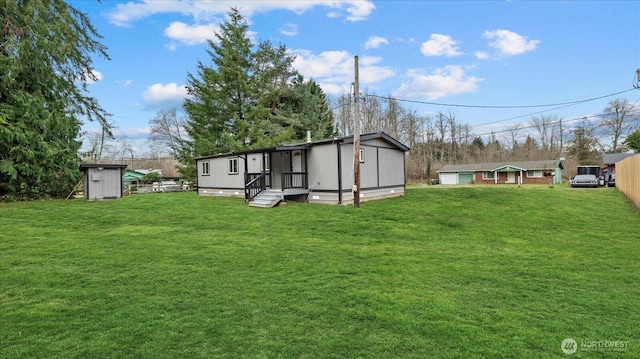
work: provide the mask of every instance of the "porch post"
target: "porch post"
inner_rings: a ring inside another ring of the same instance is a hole
[[[497,184],[498,183],[498,179],[499,173],[498,171],[494,171],[494,184]]]
[[[284,151],[281,151],[280,154],[281,160],[280,158],[281,166],[281,190],[284,190],[284,164],[285,166],[284,159]]]
[[[304,173],[305,184],[304,188],[307,189],[309,188],[308,169],[308,156],[307,149],[303,150],[305,154],[304,157],[304,169],[305,175]]]
[[[341,152],[340,143],[338,142],[336,143],[337,159],[337,164],[338,186],[338,204],[342,204],[342,169],[341,156]]]
[[[520,176],[519,181],[518,181],[521,186],[523,183],[523,172],[524,171],[520,170]]]

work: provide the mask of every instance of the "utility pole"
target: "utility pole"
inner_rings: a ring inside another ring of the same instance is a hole
[[[359,129],[360,121],[359,98],[359,71],[358,58],[357,54],[354,58],[355,62],[355,70],[354,93],[354,134],[354,173],[353,196],[353,203],[354,207],[359,208],[360,196],[360,138]]]

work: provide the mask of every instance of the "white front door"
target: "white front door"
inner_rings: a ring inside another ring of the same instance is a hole
[[[291,163],[292,172],[302,172],[302,151],[296,151],[292,153],[292,165]]]
[[[507,183],[515,183],[515,172],[508,172],[507,179]]]

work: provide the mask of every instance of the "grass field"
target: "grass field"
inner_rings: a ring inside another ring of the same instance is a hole
[[[363,203],[361,208],[295,203],[272,209],[249,208],[242,199],[199,197],[192,193],[133,195],[117,201],[91,202],[76,200],[0,204],[0,358],[531,358],[640,357],[640,214],[616,189],[579,190],[562,187],[436,187],[410,188],[404,197]],[[565,337],[579,342],[626,341],[625,352],[606,352],[584,347],[569,357],[559,347]]]

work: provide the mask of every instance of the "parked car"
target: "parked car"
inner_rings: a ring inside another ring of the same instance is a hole
[[[611,174],[607,183],[607,186],[610,187],[615,187],[615,174]]]
[[[579,187],[585,187],[598,188],[599,186],[599,180],[597,176],[592,174],[579,174],[581,175],[576,175],[571,181],[570,185],[574,188]]]

